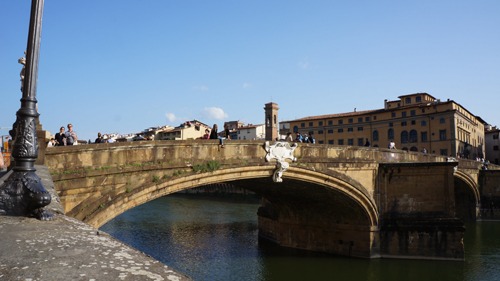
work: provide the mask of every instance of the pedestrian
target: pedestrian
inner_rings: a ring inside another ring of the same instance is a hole
[[[392,139],[389,144],[389,149],[396,149],[395,143]]]
[[[61,128],[60,126],[60,131],[57,133],[55,135],[56,146],[64,146],[66,145],[66,141],[65,128],[63,125]]]
[[[293,142],[293,138],[291,132],[288,132],[285,140],[289,142]]]
[[[56,145],[56,143],[55,138],[51,138],[47,144],[47,147],[52,147]]]
[[[315,138],[313,137],[313,133],[311,132],[309,132],[309,135],[307,139],[309,143],[315,144]]]
[[[68,124],[67,126],[68,130],[65,134],[66,138],[66,145],[76,145],[78,140],[77,135],[75,131],[73,131],[73,126],[72,124]]]
[[[95,138],[95,143],[102,143],[103,141],[102,135],[99,131],[96,140]]]
[[[303,138],[301,134],[298,132],[296,133],[296,137],[295,141],[298,142],[303,142]]]
[[[367,137],[366,140],[364,147],[365,146],[366,147],[370,147],[371,144],[370,143]]]
[[[200,138],[203,139],[210,139],[210,131],[209,129],[205,129],[205,134]]]

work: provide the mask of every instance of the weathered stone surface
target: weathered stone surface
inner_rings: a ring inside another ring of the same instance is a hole
[[[42,166],[35,166],[45,188],[55,197],[47,208],[57,214],[53,221],[42,221],[32,218],[9,216],[0,216],[0,280],[49,280],[53,281],[80,280],[159,280],[190,280],[185,276],[176,272],[167,266],[140,252],[114,239],[107,234],[99,231],[92,227],[75,219],[63,215],[61,207],[54,192],[53,185],[46,168]]]

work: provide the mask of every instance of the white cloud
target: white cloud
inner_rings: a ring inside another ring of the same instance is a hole
[[[173,122],[177,120],[177,119],[174,113],[166,113],[166,117],[169,122]]]
[[[244,82],[242,86],[244,89],[251,88],[252,86],[252,84],[247,82]]]
[[[227,113],[224,112],[224,110],[218,107],[208,107],[204,108],[204,113],[203,115],[207,118],[213,119],[222,120],[229,117],[228,116]]]

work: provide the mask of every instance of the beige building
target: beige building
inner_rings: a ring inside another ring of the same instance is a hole
[[[480,117],[476,116],[459,104],[452,100],[441,101],[426,93],[416,93],[398,97],[398,100],[390,101],[384,100],[384,108],[380,109],[306,117],[290,121],[290,127],[293,132],[306,133],[313,132],[317,144],[324,144],[362,146],[368,142],[370,146],[386,148],[391,141],[395,142],[397,149],[413,151],[423,151],[434,154],[463,157],[471,159],[485,156],[485,133],[484,129],[485,123]]]
[[[486,160],[490,161],[490,162],[495,164],[498,165],[500,164],[500,130],[496,127],[492,127],[494,128],[489,128],[487,129],[485,134],[486,152]]]
[[[211,130],[211,127],[201,122],[196,120],[191,120],[193,121],[188,121],[172,129],[159,132],[155,135],[155,140],[187,140],[198,139],[202,137],[205,133],[205,129]]]
[[[237,129],[237,139],[240,140],[264,140],[265,138],[265,128],[264,124],[255,125],[251,124],[247,124],[249,125],[242,126]]]

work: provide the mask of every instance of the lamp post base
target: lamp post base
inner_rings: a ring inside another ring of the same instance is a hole
[[[42,220],[50,220],[54,217],[53,213],[43,208],[51,203],[51,195],[44,187],[41,182],[41,179],[36,175],[34,171],[13,171],[0,188],[0,214],[19,216],[30,216]]]

